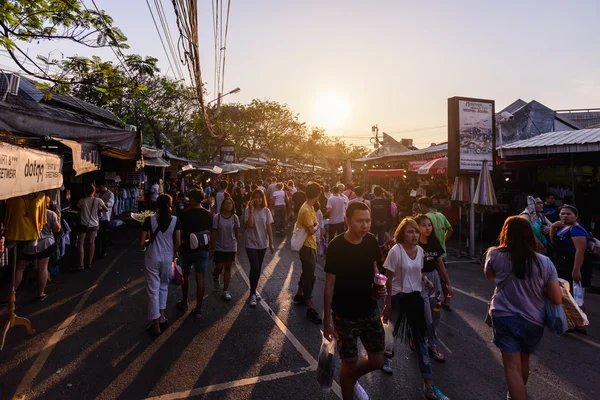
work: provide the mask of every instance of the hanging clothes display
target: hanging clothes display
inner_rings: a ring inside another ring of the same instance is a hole
[[[5,231],[5,236],[8,240],[21,241],[29,241],[39,239],[39,234],[46,223],[45,193],[35,194],[12,198],[6,200]]]

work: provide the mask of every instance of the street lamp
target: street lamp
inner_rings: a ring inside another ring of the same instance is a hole
[[[217,108],[219,108],[221,103],[221,99],[226,96],[232,94],[238,93],[242,90],[238,87],[224,94],[219,93],[217,98],[212,100],[207,103],[207,107],[212,103],[216,101],[217,101]]]

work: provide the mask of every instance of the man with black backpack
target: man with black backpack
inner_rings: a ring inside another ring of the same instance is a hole
[[[197,295],[196,293],[197,301],[196,310],[200,311],[205,291],[205,273],[207,268],[209,256],[210,230],[213,224],[213,218],[211,213],[202,207],[201,203],[203,202],[205,196],[203,190],[193,189],[188,194],[190,208],[181,215],[180,221],[182,232],[182,244],[180,251],[182,262],[183,277],[184,279],[182,286],[183,300],[177,303],[177,309],[183,312],[188,311],[188,301],[189,281],[192,265],[196,273]]]

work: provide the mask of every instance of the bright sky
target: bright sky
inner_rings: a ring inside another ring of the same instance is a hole
[[[446,128],[423,129],[447,124],[447,98],[457,95],[495,99],[498,110],[519,98],[529,101],[534,99],[554,109],[600,107],[599,1],[509,0],[502,2],[491,1],[441,0],[424,2],[389,0],[371,2],[360,0],[231,0],[225,81],[225,92],[239,86],[242,92],[225,97],[224,101],[249,102],[254,98],[269,99],[288,104],[308,125],[325,127],[331,136],[343,136],[348,143],[368,145],[372,125],[378,124],[380,132],[387,132],[397,139],[412,136],[418,148],[447,140]],[[131,49],[125,52],[159,57],[162,72],[172,75],[145,0],[96,0],[97,5],[111,15],[127,37]],[[210,0],[199,0],[200,48],[203,76],[208,88],[210,99],[214,98],[214,41]],[[45,54],[58,47],[66,56],[76,54],[88,56],[97,54],[106,59],[117,60],[109,49],[95,50],[53,42],[44,44],[26,44],[30,54]],[[171,0],[163,0],[174,41],[178,38]],[[15,66],[1,52],[0,66]],[[149,1],[157,18],[153,0]],[[84,0],[91,9],[92,0]]]

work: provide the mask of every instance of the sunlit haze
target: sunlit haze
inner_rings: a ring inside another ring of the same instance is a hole
[[[371,2],[352,0],[332,0],[328,1],[232,0],[226,55],[225,92],[240,86],[242,92],[227,96],[223,102],[249,102],[254,98],[269,99],[288,104],[309,126],[322,126],[330,135],[343,137],[348,143],[368,145],[372,125],[396,138],[413,137],[418,148],[446,140],[447,99],[453,95],[495,99],[498,109],[520,98],[529,101],[534,99],[554,109],[600,107],[600,53],[598,49],[600,1],[433,1],[421,2],[390,0]],[[130,47],[125,53],[158,56],[162,72],[173,76],[146,4],[144,0],[98,0],[96,4],[110,15],[127,36]],[[199,1],[200,49],[203,77],[211,100],[216,97],[214,86],[214,37],[210,0]],[[30,55],[43,54],[58,48],[65,56],[77,54],[88,56],[96,54],[106,59],[117,61],[110,49],[94,50],[53,41],[49,43],[24,45]],[[179,38],[171,2],[163,1],[173,39]],[[1,53],[0,65],[15,67],[5,52]],[[55,50],[51,56],[61,58],[61,53]]]

